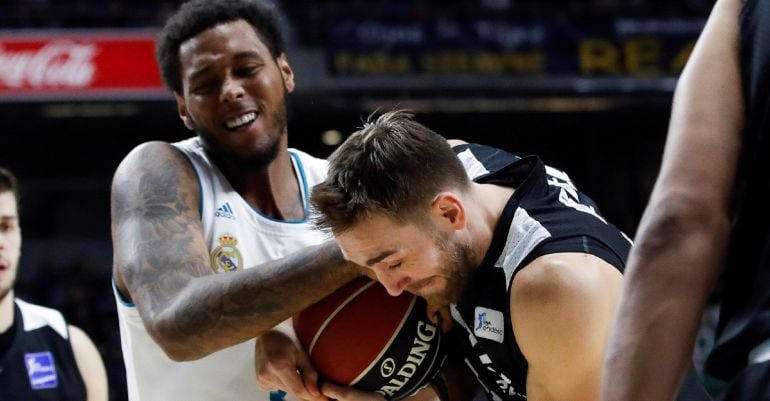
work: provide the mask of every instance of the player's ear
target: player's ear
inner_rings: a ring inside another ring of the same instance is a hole
[[[463,229],[466,224],[467,214],[464,205],[459,197],[453,192],[446,191],[440,193],[435,196],[431,205],[431,213],[433,218],[438,220],[439,224],[448,226],[455,230]]]
[[[185,126],[190,130],[194,130],[194,124],[189,115],[186,106],[185,100],[183,96],[176,94],[175,96],[176,98],[178,113]]]
[[[282,76],[286,90],[289,93],[293,92],[295,85],[293,71],[289,64],[285,53],[283,53],[275,60],[278,66]]]

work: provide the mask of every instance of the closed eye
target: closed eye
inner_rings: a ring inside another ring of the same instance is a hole
[[[258,71],[258,67],[256,66],[246,66],[248,67],[244,67],[236,69],[235,74],[236,75],[240,77],[249,77],[254,75]]]
[[[402,265],[402,262],[399,261],[399,262],[391,264],[390,264],[387,266],[388,270],[394,270],[398,268]]]
[[[191,92],[195,94],[204,94],[211,93],[215,88],[217,84],[216,82],[212,81],[207,81],[194,86],[193,87],[191,91]]]

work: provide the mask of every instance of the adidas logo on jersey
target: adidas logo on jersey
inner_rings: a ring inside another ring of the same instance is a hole
[[[236,219],[233,213],[233,211],[231,207],[228,202],[226,202],[216,210],[215,215],[215,217],[220,217],[229,219],[234,220]]]

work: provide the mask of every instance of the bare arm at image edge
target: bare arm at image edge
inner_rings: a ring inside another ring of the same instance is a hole
[[[604,401],[673,400],[690,359],[703,308],[723,265],[729,240],[730,221],[729,209],[740,148],[744,114],[740,80],[738,49],[739,15],[743,2],[739,0],[718,0],[686,66],[675,91],[671,120],[661,170],[641,222],[626,271],[625,283],[613,325],[603,370],[602,397]]]
[[[87,401],[108,401],[108,386],[105,368],[101,357],[97,349],[91,340],[80,328],[69,325],[70,340],[77,365],[86,387],[87,395]]]
[[[115,262],[114,275],[118,289],[135,304],[149,333],[172,360],[194,360],[224,348],[258,336],[334,290],[357,275],[359,271],[346,262],[334,240],[249,269],[225,274],[213,274],[199,214],[200,194],[196,175],[186,157],[167,143],[153,142],[139,146],[126,157],[117,170],[112,184],[112,230]]]

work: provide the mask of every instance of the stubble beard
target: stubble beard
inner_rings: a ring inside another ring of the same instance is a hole
[[[278,134],[263,152],[244,155],[230,150],[223,149],[215,139],[213,135],[205,131],[196,125],[193,129],[199,137],[203,140],[205,147],[209,149],[211,154],[217,160],[218,164],[232,166],[236,171],[245,172],[255,172],[263,170],[271,164],[277,157],[281,149],[282,142],[287,134],[287,113],[286,100],[287,90],[284,85],[284,95],[280,105],[269,117],[276,127]]]
[[[445,256],[445,261],[441,267],[438,275],[446,280],[446,285],[443,291],[425,296],[430,305],[435,305],[445,306],[458,303],[464,290],[468,283],[473,269],[472,260],[473,253],[471,248],[468,244],[452,242],[444,238],[436,238],[436,244]]]

